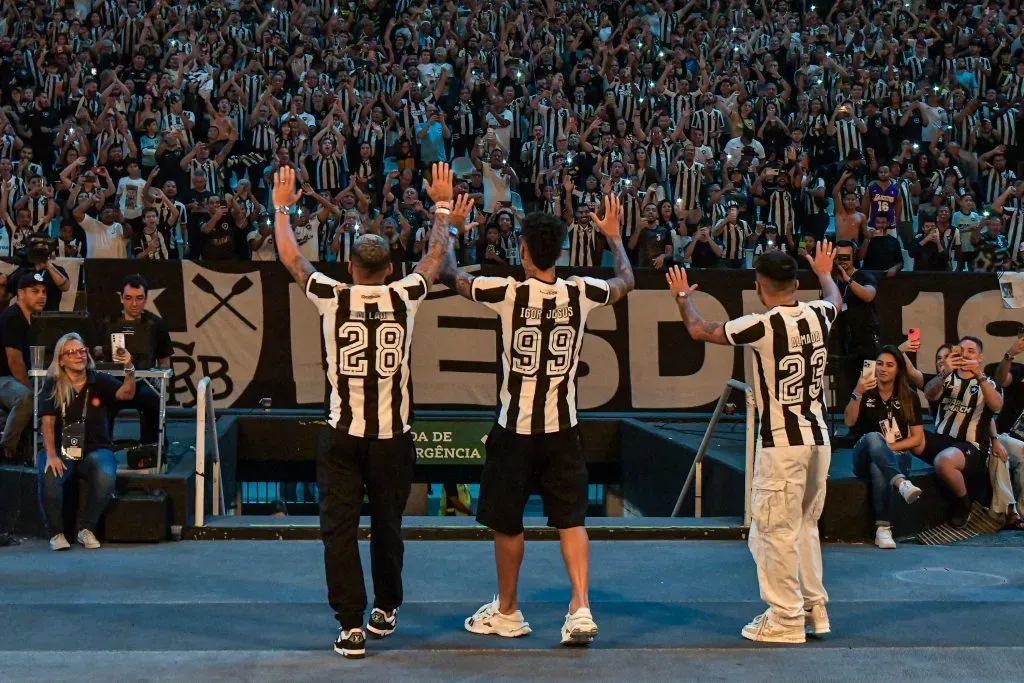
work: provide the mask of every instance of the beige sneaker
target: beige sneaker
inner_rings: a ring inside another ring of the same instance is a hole
[[[527,635],[531,633],[531,629],[520,610],[508,615],[500,613],[498,600],[494,599],[491,603],[485,604],[470,617],[466,619],[464,623],[466,630],[476,634],[496,635],[504,637],[518,637]]]
[[[770,608],[756,617],[742,629],[741,634],[744,638],[759,642],[782,643],[800,644],[806,642],[806,635],[803,627],[783,625],[777,621]]]
[[[78,532],[76,539],[79,544],[88,549],[97,549],[101,547],[100,543],[97,539],[92,531],[87,529],[83,529]]]
[[[809,607],[805,608],[805,630],[808,635],[824,635],[830,633],[830,624],[828,614],[824,604],[816,604]]]
[[[50,549],[54,551],[60,551],[69,549],[70,545],[63,533],[56,535],[50,539],[49,544]]]
[[[568,646],[586,646],[593,642],[599,632],[598,626],[594,620],[590,609],[581,607],[573,613],[567,613],[561,632],[561,644]]]

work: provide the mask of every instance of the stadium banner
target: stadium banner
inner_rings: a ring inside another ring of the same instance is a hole
[[[152,286],[147,309],[164,318],[172,337],[174,378],[169,406],[194,407],[196,385],[203,375],[211,376],[217,407],[254,408],[266,397],[276,409],[323,405],[325,386],[317,311],[279,263],[88,260],[85,265],[90,316],[117,316],[121,310],[117,295],[124,276],[140,272]],[[638,271],[635,291],[614,307],[596,309],[588,319],[578,376],[580,408],[587,410],[624,411],[707,410],[714,404],[728,379],[750,377],[751,356],[733,348],[692,342],[685,330],[661,272]],[[877,301],[884,342],[901,342],[910,327],[921,328],[921,362],[927,369],[939,344],[967,333],[982,338],[989,361],[997,362],[1024,320],[1024,309],[1005,309],[996,274],[904,273],[880,280]],[[496,401],[497,321],[489,310],[437,285],[420,309],[415,325],[413,361],[416,406],[429,409],[492,408]],[[763,309],[754,290],[754,271],[692,270],[691,281],[701,285],[693,300],[704,318],[720,321]],[[813,299],[819,290],[815,278],[806,272],[801,279],[800,297]],[[318,265],[328,276],[347,279],[345,264],[324,263]],[[516,275],[509,269],[486,268],[480,274],[499,276]],[[596,277],[610,277],[608,269],[585,271]]]
[[[492,426],[491,422],[478,420],[447,421],[427,420],[414,420],[411,426],[411,431],[417,454],[417,464],[440,465],[448,465],[483,464],[485,457],[485,439]]]

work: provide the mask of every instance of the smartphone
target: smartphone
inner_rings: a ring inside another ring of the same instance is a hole
[[[875,378],[876,360],[865,360],[863,363],[862,373],[862,377],[866,379],[870,380]]]
[[[914,342],[920,340],[920,328],[911,328],[908,332],[908,341]]]
[[[125,350],[125,333],[111,333],[111,346],[112,358],[116,360],[121,357],[121,351]]]

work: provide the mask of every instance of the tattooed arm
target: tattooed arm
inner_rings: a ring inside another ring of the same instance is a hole
[[[297,283],[305,290],[308,280],[315,270],[309,261],[301,254],[291,226],[291,219],[288,213],[277,212],[276,209],[292,208],[298,201],[302,194],[296,189],[294,170],[289,166],[284,166],[275,174],[272,194],[273,204],[275,208],[274,221],[274,235],[280,260]]]
[[[418,273],[426,280],[428,288],[437,280],[447,253],[452,250],[448,243],[452,242],[449,233],[449,216],[435,211],[429,242],[430,248],[423,256],[413,271]]]
[[[697,285],[688,285],[686,271],[678,266],[673,266],[666,275],[669,284],[669,288],[678,307],[682,318],[689,334],[694,341],[707,342],[723,345],[730,345],[724,330],[724,323],[716,321],[706,321],[698,312],[692,302],[692,293],[697,289]]]
[[[415,270],[425,278],[429,287],[437,280],[449,266],[447,260],[451,260],[454,268],[454,242],[449,231],[449,224],[464,229],[466,218],[472,209],[473,199],[465,192],[452,203],[454,177],[448,164],[441,162],[432,165],[429,183],[425,183],[428,194],[436,204],[431,233],[429,238],[430,248],[420,261]]]

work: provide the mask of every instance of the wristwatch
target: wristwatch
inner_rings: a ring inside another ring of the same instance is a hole
[[[123,370],[126,376],[134,376],[136,370],[134,366],[135,365],[131,365],[124,367],[124,369]]]
[[[859,401],[862,397],[859,395],[854,391],[855,392],[851,392],[850,396],[851,400],[855,401]]]
[[[688,292],[684,291],[680,291],[675,295],[677,299],[678,299],[682,300],[687,298],[688,296]]]
[[[1003,360],[1007,362],[1012,362],[1014,358],[1014,356],[1013,355],[1009,353],[1005,353],[1003,357]]]

